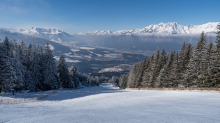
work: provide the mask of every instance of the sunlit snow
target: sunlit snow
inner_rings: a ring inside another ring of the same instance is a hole
[[[96,48],[86,47],[80,47],[80,49],[92,50]]]
[[[45,122],[50,123],[64,123],[68,122],[81,123],[162,123],[160,122],[167,123],[215,123],[220,122],[220,94],[211,92],[200,92],[178,91],[167,91],[145,90],[122,90],[113,88],[110,84],[103,84],[99,87],[94,87],[82,89],[61,91],[53,95],[42,100],[32,102],[13,104],[0,104],[0,113],[1,111],[0,120],[1,122],[16,123],[32,122],[39,123]]]

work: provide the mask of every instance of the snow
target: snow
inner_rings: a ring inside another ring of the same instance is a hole
[[[26,90],[22,90],[20,94],[20,91],[16,92],[15,91],[15,95],[12,95],[12,92],[4,93],[0,93],[0,100],[3,99],[11,100],[12,99],[16,99],[31,98],[40,97],[48,94],[56,90],[45,91],[35,92],[24,93],[28,91]]]
[[[66,62],[77,63],[82,61],[77,60],[73,60],[69,58],[65,58]]]
[[[86,47],[80,47],[80,49],[91,50],[95,49],[96,48]]]
[[[55,58],[58,62],[60,56],[54,56],[54,60]]]
[[[89,55],[84,55],[85,58],[91,59],[93,58]]]
[[[125,71],[130,69],[132,65],[125,64],[121,64],[113,67],[107,68],[105,68],[103,69],[98,72],[98,73],[111,72],[118,72]]]
[[[49,43],[50,50],[54,50],[55,48],[50,44]],[[46,46],[46,45],[45,44],[45,46]]]
[[[58,43],[62,43],[62,40],[59,38],[57,37],[53,39],[50,39],[50,41],[57,42]]]
[[[102,55],[100,54],[93,53],[99,57],[102,57]]]
[[[145,90],[127,90],[117,89],[113,88],[110,84],[103,84],[99,87],[94,87],[82,89],[72,90],[67,90],[56,93],[53,95],[42,100],[30,102],[14,104],[0,104],[0,113],[1,111],[0,120],[1,122],[14,123],[33,122],[40,123],[44,122],[51,123],[69,122],[80,123],[132,123],[144,122],[157,123],[163,122],[174,123],[186,123],[190,122],[197,123],[209,123],[220,122],[220,102],[220,94],[211,92],[200,92],[178,91],[167,91]]]
[[[67,36],[71,35],[63,31],[57,29],[53,29],[49,28],[49,29],[40,28],[32,27],[31,29],[25,30],[21,30],[21,29],[17,31],[20,33],[26,34],[37,35],[51,35],[49,36],[54,35],[58,35],[58,34],[63,36]]]
[[[65,58],[66,62],[75,63],[82,62],[78,60],[73,60],[69,58]],[[54,58],[58,61],[60,57],[61,56],[54,56]],[[78,57],[76,56],[71,56],[74,57]],[[68,55],[67,54],[67,56],[68,56]],[[69,56],[70,58],[70,55]],[[81,57],[80,56],[80,58],[81,58]]]
[[[127,30],[109,31],[110,30],[104,31],[97,31],[99,30],[94,31],[90,31],[86,33],[78,33],[78,35],[114,35],[119,35],[124,34],[122,35],[140,34],[201,34],[203,30],[206,33],[211,33],[213,34],[217,32],[218,31],[217,27],[219,23],[220,22],[210,22],[205,24],[199,25],[189,25],[185,26],[181,25],[176,22],[171,23],[169,22],[167,23],[160,23],[156,25],[151,25],[141,29]]]
[[[74,52],[79,51],[81,50],[75,49],[69,49]]]
[[[141,29],[128,30],[124,30],[110,31],[111,30],[103,31],[96,30],[94,31],[89,31],[86,33],[84,33],[80,32],[75,35],[126,35],[139,34],[143,35],[150,34],[160,34],[164,35],[169,34],[169,35],[176,34],[201,34],[202,30],[203,31],[206,33],[211,33],[213,34],[217,32],[218,31],[217,26],[220,23],[218,22],[211,22],[200,25],[189,25],[185,26],[181,25],[176,22],[171,22],[173,23],[167,22],[169,23],[160,23],[156,25],[150,25]],[[16,32],[28,35],[36,36],[40,36],[41,38],[45,38],[50,40],[56,42],[60,43],[63,42],[60,37],[65,37],[72,36],[72,35],[66,32],[56,29],[48,29],[32,27],[32,28],[27,30],[19,29],[5,28],[1,28],[4,30],[9,31],[13,33]]]
[[[109,54],[104,54],[104,57],[111,58],[117,58],[124,57],[122,56],[124,55],[115,53],[111,53]]]

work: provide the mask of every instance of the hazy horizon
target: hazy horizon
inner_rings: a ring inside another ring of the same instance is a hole
[[[2,0],[0,3],[0,14],[2,18],[1,20],[0,27],[5,28],[16,28],[29,29],[32,27],[49,28],[53,28],[62,30],[67,32],[71,34],[80,32],[84,33],[88,31],[101,30],[109,30],[113,31],[120,30],[127,30],[140,29],[153,24],[153,25],[161,23],[176,22],[179,24],[184,26],[192,24],[195,25],[199,25],[210,22],[218,22],[220,19],[218,15],[218,6],[220,1],[216,0],[207,1],[203,0],[192,0],[194,1],[187,0],[181,1],[171,0],[167,1],[161,0],[136,0],[138,1],[130,0],[104,0],[106,1],[98,0],[91,1],[89,0],[79,0],[81,1],[74,0],[70,1],[46,0],[37,0],[33,1],[27,0]]]

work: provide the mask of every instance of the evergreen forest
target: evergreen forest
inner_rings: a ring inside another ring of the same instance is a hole
[[[127,75],[120,76],[119,82],[119,86],[123,88],[219,88],[220,86],[220,32],[218,31],[215,43],[213,44],[212,38],[207,39],[206,34],[202,32],[195,46],[192,46],[191,43],[184,42],[180,51],[171,51],[168,54],[165,49],[161,51],[158,49],[155,54],[149,57],[144,59],[144,61],[137,63],[132,67]],[[220,26],[219,24],[218,28],[220,31]]]
[[[35,46],[34,44],[30,44],[27,48],[23,41],[19,42],[15,41],[10,41],[6,36],[2,43],[0,43],[0,92],[7,92],[13,90],[11,89],[19,90],[40,91],[44,91],[53,89],[66,88],[77,88],[80,84],[85,86],[90,85],[98,85],[98,79],[79,73],[74,65],[74,63],[69,69],[66,64],[65,59],[62,54],[57,62],[53,57],[52,52],[48,43],[45,45],[45,49],[39,46]]]

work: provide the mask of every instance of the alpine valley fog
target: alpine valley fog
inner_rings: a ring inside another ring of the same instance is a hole
[[[180,49],[184,41],[195,45],[202,31],[204,31],[207,37],[212,36],[214,42],[215,38],[215,34],[218,30],[217,29],[218,22],[212,22],[201,25],[194,25],[182,26],[175,22],[171,23],[161,23],[157,25],[151,25],[141,29],[127,30],[109,31],[90,31],[86,33],[69,34],[69,33],[56,29],[48,29],[32,27],[31,29],[27,30],[20,29],[0,28],[0,38],[3,39],[6,35],[10,39],[19,41],[23,40],[26,44],[30,44],[30,43],[44,47],[47,41],[49,43],[53,51],[54,58],[58,59],[61,54],[65,54],[64,55],[69,66],[74,63],[80,72],[87,73],[91,73],[95,75],[100,75],[105,73],[114,72],[118,73],[119,68],[121,73],[128,72],[128,70],[117,66],[125,66],[123,65],[131,66],[135,63],[143,60],[145,56],[150,56],[155,53],[156,49],[164,49],[168,52],[181,50]]]

